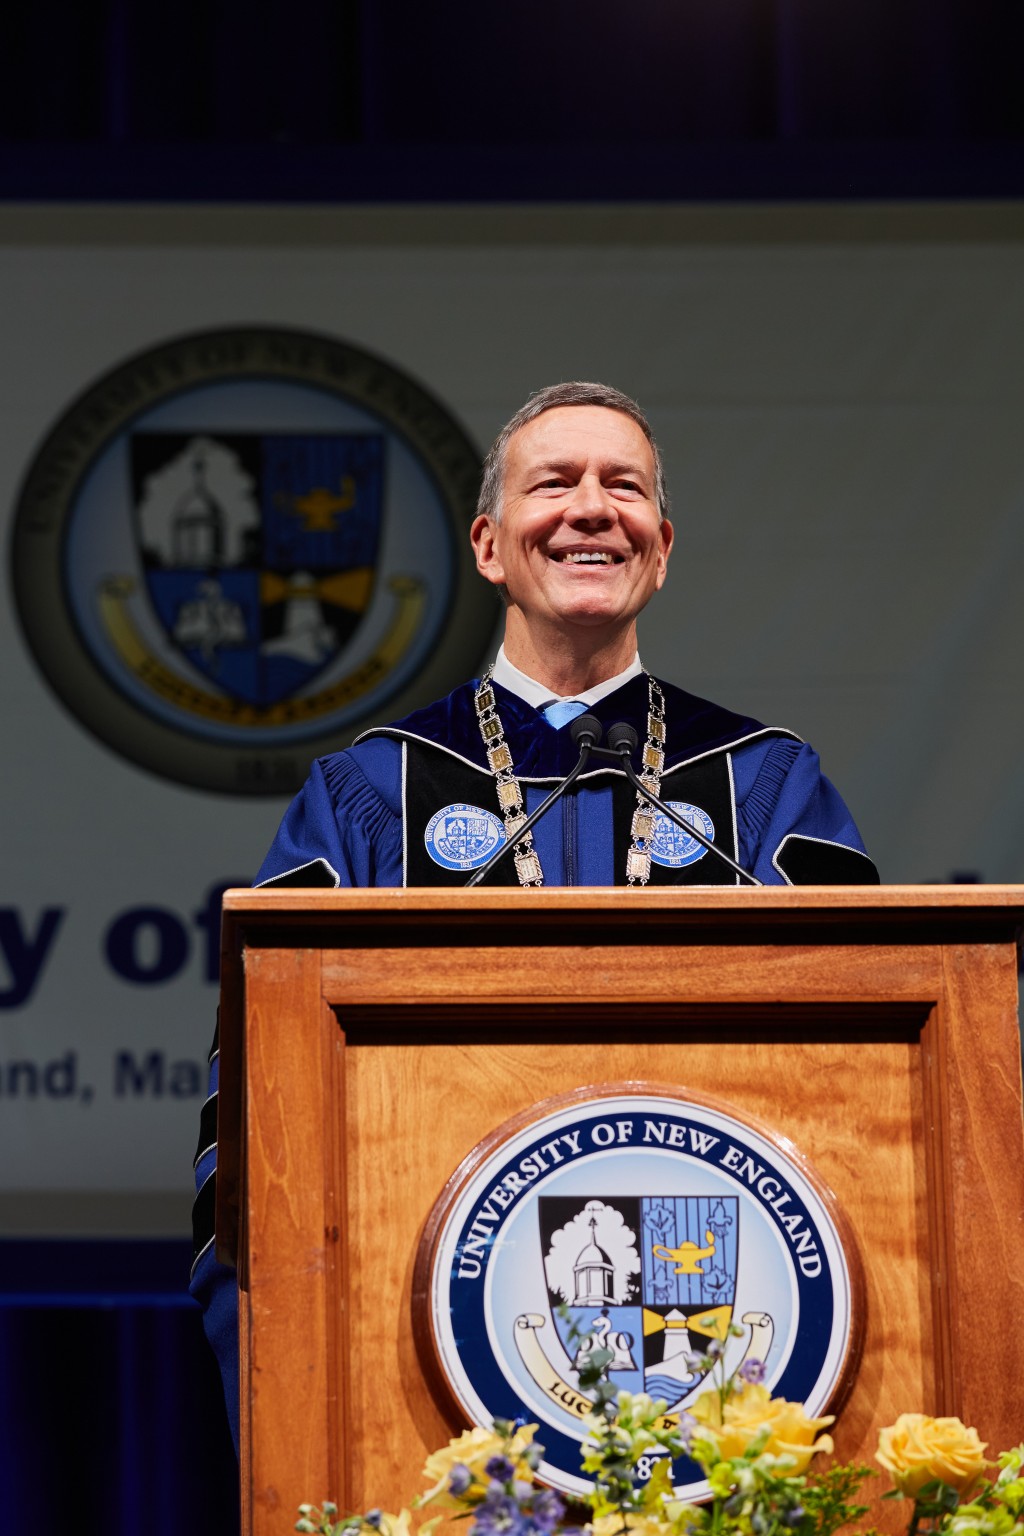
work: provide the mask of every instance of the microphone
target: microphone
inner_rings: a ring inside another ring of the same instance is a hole
[[[732,871],[754,886],[762,887],[763,883],[737,863],[733,859],[650,790],[633,768],[630,757],[640,743],[636,729],[626,722],[617,722],[609,728],[606,748],[597,748],[597,755],[604,757],[617,757],[630,781],[641,795],[671,821],[729,866]]]
[[[529,815],[513,836],[507,839],[491,858],[465,882],[465,889],[479,884],[568,789],[583,770],[590,755],[600,741],[603,729],[597,718],[588,713],[577,717],[570,722],[569,729],[573,742],[579,749],[578,761],[570,772],[552,791],[535,811]]]
[[[626,722],[617,722],[610,727],[608,735],[608,747],[616,754],[630,754],[638,747],[639,739],[636,729]]]
[[[590,749],[597,745],[601,738],[603,728],[597,718],[593,714],[586,713],[575,718],[570,722],[569,729],[573,743],[582,750],[585,742]]]

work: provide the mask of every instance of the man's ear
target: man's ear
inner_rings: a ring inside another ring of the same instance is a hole
[[[497,550],[496,529],[491,517],[481,514],[476,517],[470,529],[470,538],[474,553],[478,571],[484,579],[497,586],[504,586],[506,578]]]
[[[660,590],[665,580],[667,572],[667,563],[671,550],[674,537],[674,531],[671,523],[667,518],[662,520],[659,526],[660,540],[659,565],[656,590]]]

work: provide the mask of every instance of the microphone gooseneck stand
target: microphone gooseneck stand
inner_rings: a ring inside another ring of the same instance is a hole
[[[569,727],[573,742],[579,749],[578,761],[569,774],[555,788],[535,811],[530,814],[513,838],[507,840],[486,863],[465,882],[465,889],[479,884],[566,791],[583,770],[591,753],[602,735],[602,726],[596,718],[588,713],[574,719]]]
[[[479,884],[566,791],[581,773],[591,755],[619,762],[628,779],[642,796],[667,818],[728,866],[736,874],[753,886],[762,887],[763,883],[739,864],[650,790],[635,771],[629,756],[636,749],[639,739],[634,728],[624,721],[609,728],[607,747],[598,747],[603,727],[593,715],[585,714],[571,721],[569,729],[574,743],[579,749],[579,759],[571,771],[527,818],[514,836],[506,841],[489,860],[465,882],[465,889]]]
[[[608,748],[592,748],[596,755],[619,760],[628,779],[642,796],[672,822],[725,863],[731,870],[753,886],[762,887],[763,883],[739,864],[695,827],[651,791],[636,772],[630,760],[630,755],[637,747],[639,738],[634,728],[625,721],[610,726],[608,733]]]

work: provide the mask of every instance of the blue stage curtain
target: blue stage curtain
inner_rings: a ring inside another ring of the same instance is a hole
[[[79,1536],[143,1533],[152,1536],[235,1536],[238,1531],[237,1469],[216,1366],[202,1332],[200,1313],[186,1293],[191,1246],[186,1241],[96,1242],[0,1241],[0,1491],[5,1532],[73,1530]]]

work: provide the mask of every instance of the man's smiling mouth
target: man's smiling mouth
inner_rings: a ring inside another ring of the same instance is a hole
[[[558,551],[551,553],[550,558],[558,563],[579,564],[597,564],[606,566],[623,563],[623,557],[608,551],[591,550],[593,551]]]

